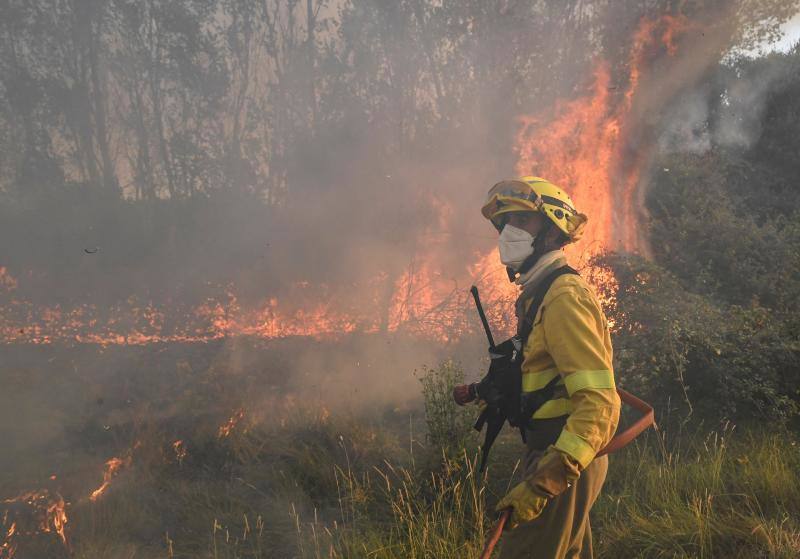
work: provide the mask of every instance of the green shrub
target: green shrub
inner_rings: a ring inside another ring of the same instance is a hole
[[[447,360],[435,368],[424,368],[419,378],[422,385],[422,391],[429,442],[437,449],[442,447],[446,452],[461,450],[475,418],[475,408],[468,406],[458,406],[453,399],[452,393],[454,386],[464,383],[464,374],[460,365],[452,360]]]
[[[609,313],[614,322],[613,336],[616,374],[621,384],[644,396],[658,407],[660,419],[674,409],[714,422],[727,419],[740,421],[756,419],[787,420],[798,415],[800,372],[797,366],[800,350],[797,335],[772,311],[756,304],[746,306],[732,305],[711,297],[689,291],[684,283],[659,265],[634,257],[611,255],[603,258],[601,262],[614,270],[618,286],[614,293],[615,301]]]

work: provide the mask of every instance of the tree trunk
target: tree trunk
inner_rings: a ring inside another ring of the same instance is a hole
[[[154,55],[150,62],[150,78],[149,83],[153,108],[153,116],[155,120],[159,152],[167,181],[167,185],[170,198],[174,199],[177,193],[176,192],[174,172],[165,134],[162,110],[162,99],[158,67],[160,62],[157,58],[160,54],[160,47],[154,46]],[[154,25],[151,20],[151,41],[157,41],[157,31],[153,29]]]
[[[315,70],[314,72],[316,54],[315,35],[316,15],[314,11],[313,0],[307,0],[307,42],[306,46],[307,50],[308,74],[308,89],[311,114],[311,119],[310,128],[313,136],[317,122],[317,109],[315,85]]]
[[[100,40],[100,23],[93,24],[90,20],[88,27],[90,33],[88,49],[90,61],[94,111],[94,118],[96,129],[95,134],[101,157],[103,181],[103,186],[108,190],[119,193],[119,186],[115,166],[110,154],[106,116],[107,97],[98,52],[98,44]],[[100,19],[100,14],[92,14],[95,18]]]
[[[135,112],[135,127],[138,149],[136,161],[136,165],[137,183],[143,194],[145,199],[151,200],[155,198],[155,188],[153,180],[152,164],[149,151],[150,143],[146,124],[144,118],[144,109],[141,92],[138,86],[133,86],[133,109]]]

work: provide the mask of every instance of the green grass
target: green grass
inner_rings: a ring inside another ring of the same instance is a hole
[[[156,419],[133,434],[140,443],[133,454],[133,466],[117,475],[103,499],[90,503],[83,489],[70,496],[68,534],[75,559],[174,559],[361,558],[476,559],[493,520],[492,508],[514,480],[523,448],[516,434],[507,429],[495,446],[487,475],[476,472],[478,440],[460,410],[447,409],[449,385],[461,378],[456,365],[448,363],[443,368],[422,373],[423,401],[418,408],[327,413],[321,402],[288,400],[270,407],[267,422],[250,413],[225,439],[217,436],[218,416],[196,417],[194,435],[184,440],[188,455],[178,461]],[[800,556],[800,452],[794,432],[772,430],[768,427],[728,428],[651,432],[612,458],[605,488],[592,514],[597,556],[611,558],[658,557],[792,558]],[[100,470],[87,473],[87,488],[98,485]],[[64,550],[43,556],[68,557]]]
[[[794,434],[786,432],[773,433],[766,428],[743,430],[729,429],[711,433],[680,433],[663,444],[659,433],[650,433],[648,439],[614,457],[604,493],[593,512],[601,535],[600,551],[625,557],[781,557],[792,558],[800,556],[800,455]]]
[[[800,486],[798,476],[800,456],[791,435],[749,431],[726,430],[719,433],[668,436],[652,433],[647,439],[613,457],[605,492],[592,513],[599,557],[800,557]],[[388,461],[366,468],[353,468],[340,462],[331,466],[337,487],[332,507],[323,504],[301,512],[296,503],[289,508],[296,545],[292,556],[314,558],[477,558],[488,529],[491,508],[508,483],[514,447],[520,447],[513,437],[505,437],[494,462],[504,461],[489,481],[476,473],[475,456],[464,449],[459,457],[442,456],[436,468],[410,463],[399,467]],[[213,557],[269,557],[249,550],[244,540],[232,542],[217,529]],[[242,523],[233,521],[229,529],[243,531]]]

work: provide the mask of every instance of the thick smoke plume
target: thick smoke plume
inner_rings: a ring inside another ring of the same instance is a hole
[[[138,434],[163,435],[169,450],[197,425],[225,426],[230,421],[272,421],[290,397],[344,413],[389,407],[395,413],[413,415],[419,389],[413,371],[453,354],[463,358],[468,377],[479,375],[484,344],[466,292],[472,282],[481,286],[498,336],[513,329],[510,301],[514,295],[493,252],[497,236],[477,212],[490,185],[517,172],[544,175],[577,192],[576,201],[605,232],[593,239],[598,248],[647,252],[642,200],[650,164],[657,148],[703,151],[715,142],[744,146],[757,134],[760,102],[787,69],[777,64],[770,75],[722,76],[711,87],[706,80],[732,45],[787,18],[798,2],[761,2],[751,14],[748,2],[679,3],[537,2],[426,3],[310,0],[306,3],[179,0],[168,2],[58,2],[39,0],[0,5],[0,326],[4,390],[0,420],[8,428],[0,466],[16,486],[33,487],[50,478],[51,457],[66,465],[51,482],[80,505],[113,475],[106,448],[120,449],[118,468],[135,461]],[[718,89],[727,94],[721,105],[708,102]],[[584,170],[593,166],[601,178],[594,184]]]
[[[760,136],[765,107],[770,94],[780,89],[783,78],[796,70],[785,56],[777,54],[771,56],[769,64],[756,66],[749,70],[746,64],[740,64],[738,70],[726,65],[721,66],[712,79],[697,88],[690,88],[671,103],[659,141],[659,149],[668,152],[704,153],[716,146],[743,149],[749,148]]]
[[[16,287],[8,291],[3,338],[20,342],[64,340],[123,343],[212,339],[232,335],[278,336],[406,330],[452,340],[468,326],[455,309],[466,304],[465,290],[473,282],[493,284],[503,275],[490,255],[494,232],[477,214],[486,187],[515,172],[546,174],[578,193],[576,202],[589,211],[604,203],[617,210],[595,212],[592,225],[614,222],[613,231],[595,241],[598,247],[648,252],[639,224],[645,171],[664,125],[674,126],[675,119],[664,113],[677,96],[692,88],[733,42],[767,19],[746,20],[747,6],[727,3],[676,13],[661,5],[635,10],[567,3],[556,8],[507,5],[447,8],[401,3],[387,7],[358,2],[298,6],[179,2],[72,9],[43,2],[9,7],[6,15],[3,84],[3,233],[7,239],[0,265]],[[563,102],[589,103],[599,64],[609,64],[605,111],[592,116],[599,127],[617,126],[609,160],[598,164],[608,186],[604,192],[582,193],[587,176],[564,170],[582,155],[569,152],[569,143],[582,136],[580,117],[562,139],[552,133]],[[552,142],[561,153],[519,162],[518,118],[537,114],[533,143]],[[785,6],[773,10],[776,23],[788,13]],[[56,23],[73,20],[73,35]],[[55,30],[43,39],[36,30],[50,26]]]

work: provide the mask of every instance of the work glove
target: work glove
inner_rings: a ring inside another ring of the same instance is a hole
[[[476,387],[474,383],[467,385],[458,385],[453,388],[453,397],[456,403],[462,406],[473,401],[477,398]]]
[[[558,450],[551,445],[540,459],[534,472],[527,480],[535,490],[544,495],[551,498],[560,494],[573,484],[580,475],[580,468],[578,463],[570,456]]]
[[[502,512],[506,509],[511,508],[512,512],[510,519],[506,524],[506,529],[515,529],[520,523],[532,521],[540,515],[548,500],[546,496],[536,491],[526,479],[513,488],[497,505],[495,509],[496,512]]]

